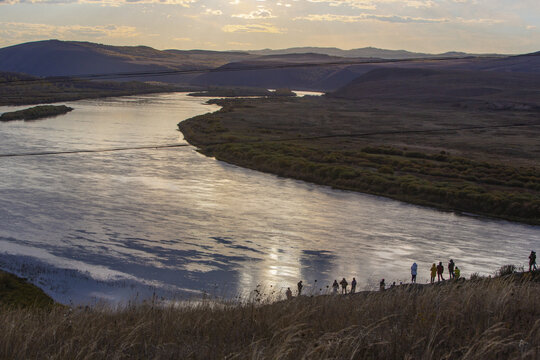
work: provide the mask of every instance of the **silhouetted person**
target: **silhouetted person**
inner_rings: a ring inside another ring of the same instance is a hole
[[[536,255],[535,251],[531,251],[531,253],[529,256],[529,272],[533,270],[537,270],[536,259]]]
[[[301,294],[301,293],[303,286],[302,281],[299,281],[297,284],[298,292],[298,296],[302,295]]]
[[[394,281],[390,287],[390,288],[394,288],[396,286],[396,282]]]
[[[431,274],[430,281],[432,285],[434,283],[435,277],[437,273],[437,267],[435,263],[433,263],[431,268],[430,271],[430,276]]]
[[[384,291],[385,289],[385,279],[382,279],[379,285],[380,289],[380,291]]]
[[[332,287],[333,289],[332,294],[338,294],[339,285],[337,281],[338,280],[334,280],[333,285],[332,283]]]
[[[347,289],[348,283],[344,277],[340,282],[340,283],[342,290],[342,294],[346,294],[347,293]]]
[[[449,276],[450,279],[454,278],[454,272],[455,264],[453,260],[454,259],[450,259],[450,260],[448,264]]]
[[[351,294],[354,294],[356,289],[357,282],[355,278],[353,277],[351,284]]]
[[[417,264],[418,263],[414,262],[411,267],[411,281],[412,283],[416,283],[417,271]]]
[[[460,271],[459,267],[456,266],[454,272],[455,278],[457,281],[460,277]]]
[[[286,294],[287,299],[290,300],[293,298],[292,292],[290,288],[291,287],[288,287],[285,294]]]
[[[439,283],[442,279],[444,282],[443,272],[444,274],[444,265],[443,267],[442,262],[439,262],[439,265],[437,265],[437,280]]]

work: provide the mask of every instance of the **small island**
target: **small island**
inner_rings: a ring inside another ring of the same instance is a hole
[[[0,121],[7,122],[7,121],[24,120],[35,120],[55,116],[64,114],[69,112],[73,110],[73,108],[63,105],[41,105],[26,109],[17,111],[3,113],[0,117]]]

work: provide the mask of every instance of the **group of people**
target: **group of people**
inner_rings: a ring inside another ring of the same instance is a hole
[[[341,294],[354,294],[356,291],[357,280],[353,277],[350,291],[348,291],[348,286],[349,284],[344,277],[339,283],[335,279],[332,285],[332,294],[338,294],[341,286]],[[443,274],[445,269],[441,261],[439,264],[433,263],[430,269],[430,282],[432,285],[435,281],[435,277],[437,277],[437,282],[444,281],[445,279]],[[459,267],[455,263],[453,259],[450,259],[447,267],[448,269],[449,279],[459,279],[461,275]],[[537,271],[536,256],[535,251],[531,251],[529,258],[529,271]],[[414,262],[411,267],[411,282],[415,285],[418,271],[418,266],[416,262]],[[299,281],[297,284],[298,293],[299,297],[302,294],[303,282]],[[386,286],[385,279],[382,279],[379,284],[379,290],[385,290]],[[293,295],[292,291],[289,286],[286,291],[286,295],[288,299],[292,299]],[[394,282],[390,287],[394,287],[397,284]]]
[[[437,266],[434,262],[430,270],[430,282],[433,284],[435,281],[435,276],[437,276],[437,282],[443,281],[445,280],[444,275],[444,267],[441,261]],[[454,262],[451,258],[447,266],[449,275],[449,279],[460,279],[460,270],[458,266]]]

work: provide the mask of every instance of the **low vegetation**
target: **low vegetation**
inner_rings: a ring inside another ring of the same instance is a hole
[[[479,214],[536,224],[540,224],[540,170],[536,167],[538,146],[529,141],[539,130],[533,127],[514,128],[505,117],[517,116],[505,113],[498,122],[485,125],[477,119],[480,113],[458,110],[429,115],[428,111],[413,114],[411,110],[401,106],[399,115],[392,107],[379,110],[367,109],[354,102],[311,99],[303,100],[243,100],[215,101],[224,107],[216,113],[199,116],[180,123],[179,127],[187,140],[199,147],[206,154],[237,165],[283,176],[335,187],[390,197],[398,200],[445,209]],[[511,146],[521,144],[519,151],[493,150],[495,141]],[[475,125],[486,128],[478,130],[441,131],[442,126],[465,129]],[[448,125],[450,115],[464,117],[463,124],[456,121]],[[498,117],[491,112],[488,117]]]
[[[14,275],[0,270],[0,308],[14,308],[50,309],[55,302],[39,288],[29,283],[25,280]]]
[[[43,105],[17,111],[9,112],[4,113],[0,115],[0,121],[28,120],[33,120],[55,116],[64,114],[69,112],[73,110],[73,108],[63,105],[58,106],[54,105]]]
[[[519,359],[534,360],[540,357],[540,308],[537,303],[540,293],[540,274],[536,272],[464,281],[447,281],[436,285],[400,286],[381,292],[363,292],[355,295],[302,297],[291,300],[268,303],[255,301],[244,303],[226,303],[204,302],[187,305],[164,305],[153,302],[127,306],[121,310],[104,307],[55,308],[51,310],[3,308],[0,312],[0,358],[30,359],[246,359]]]
[[[147,83],[131,81],[132,82],[91,81],[65,77],[47,78],[40,78],[22,74],[8,73],[4,73],[0,72],[0,106],[11,105],[24,105],[49,103],[115,96],[137,95],[139,94],[169,92],[186,90],[175,86],[152,83]]]

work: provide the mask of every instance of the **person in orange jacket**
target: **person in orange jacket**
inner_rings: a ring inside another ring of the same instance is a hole
[[[437,273],[437,267],[435,263],[433,263],[433,264],[430,270],[431,270],[431,282],[433,285],[435,278],[435,277]]]

